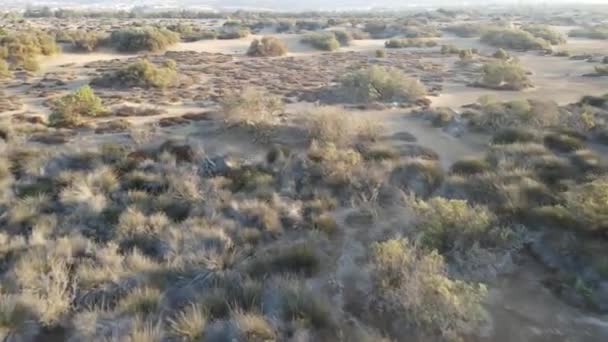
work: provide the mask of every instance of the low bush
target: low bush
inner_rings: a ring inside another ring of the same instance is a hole
[[[73,93],[65,96],[55,101],[53,111],[49,117],[49,124],[53,126],[66,127],[70,127],[78,125],[81,121],[82,117],[92,117],[97,116],[106,112],[101,100],[88,85],[87,85],[80,88]]]
[[[532,34],[526,31],[518,29],[502,28],[504,29],[492,29],[485,32],[481,37],[481,41],[487,44],[497,47],[509,49],[526,51],[529,50],[542,50],[548,48],[548,42],[541,38],[536,37]]]
[[[549,148],[561,152],[571,152],[585,148],[585,142],[579,138],[571,136],[566,134],[556,133],[549,133],[544,138],[544,144]]]
[[[247,52],[247,55],[255,57],[274,57],[286,55],[288,50],[286,44],[282,41],[275,37],[268,37],[264,37],[260,40],[257,39],[253,40]]]
[[[560,124],[560,111],[558,105],[553,102],[547,102],[535,100],[517,100],[505,102],[494,102],[491,100],[482,104],[481,114],[472,119],[472,124],[484,130],[497,131],[508,128],[522,128],[526,129],[535,128],[546,128]],[[497,136],[497,143],[509,143],[509,140],[516,139],[522,139],[527,140],[526,134],[520,131],[515,130],[511,131],[507,130]]]
[[[60,50],[55,41],[54,37],[43,31],[35,29],[27,29],[16,31],[10,31],[3,35],[0,35],[0,59],[4,59],[10,64],[16,67],[23,67],[27,70],[34,71],[38,69],[36,61],[36,57],[42,55],[48,56],[56,53]]]
[[[7,62],[5,60],[1,59],[0,59],[0,79],[9,78],[13,75],[12,74],[9,68],[9,66]]]
[[[579,228],[592,232],[596,232],[604,234],[608,231],[608,180],[605,178],[600,178],[593,181],[579,185],[567,193],[567,203],[566,207],[573,216],[581,223]]]
[[[382,129],[379,124],[371,121],[359,118],[354,113],[350,113],[339,107],[322,107],[310,112],[307,116],[307,130],[311,139],[324,143],[332,143],[341,146],[348,146],[357,141],[372,141],[377,139]]]
[[[226,28],[225,26],[225,28],[221,30],[217,36],[217,39],[227,40],[244,38],[250,35],[251,31],[247,28],[243,27],[230,27]]]
[[[353,35],[348,31],[344,30],[334,30],[330,31],[335,37],[338,42],[339,42],[341,46],[346,46],[350,45],[353,39]]]
[[[543,39],[548,42],[552,45],[557,45],[566,43],[566,37],[559,32],[552,29],[546,25],[539,25],[533,24],[535,25],[526,25],[521,28],[524,31],[531,33],[535,37]]]
[[[437,46],[437,42],[432,40],[414,39],[410,38],[404,39],[400,39],[394,38],[385,42],[385,48],[402,48],[419,47],[417,48],[426,47],[433,47]]]
[[[568,33],[570,37],[584,38],[595,39],[601,40],[608,39],[608,25],[603,24],[601,25],[591,26],[572,30]]]
[[[526,143],[530,143],[539,141],[538,135],[534,132],[528,129],[522,128],[509,127],[499,130],[492,138],[492,144],[503,144]]]
[[[492,56],[495,58],[502,60],[507,60],[511,58],[510,54],[505,50],[503,48],[499,48]]]
[[[161,66],[157,66],[146,59],[141,59],[125,67],[96,79],[92,83],[98,86],[105,86],[109,87],[116,86],[152,88],[165,88],[175,84],[177,80],[177,74],[176,65],[173,60],[165,60]]]
[[[100,33],[93,31],[88,31],[78,30],[71,35],[72,43],[74,45],[75,49],[80,51],[91,52],[98,48],[101,45],[105,44],[106,40]]]
[[[444,171],[438,162],[419,159],[412,159],[406,161],[402,164],[394,168],[390,175],[390,182],[398,188],[406,192],[411,192],[417,195],[425,197],[430,195],[441,186],[444,178]]]
[[[225,120],[230,124],[263,125],[270,125],[276,122],[277,116],[283,109],[283,104],[280,98],[266,93],[260,90],[249,88],[240,93],[227,94],[222,100],[221,105]]]
[[[484,32],[497,27],[488,24],[480,23],[465,23],[461,24],[457,24],[448,26],[443,29],[448,32],[452,33],[460,37],[470,38],[473,37],[480,37]]]
[[[328,32],[324,32],[322,33],[312,33],[308,34],[301,39],[302,43],[308,44],[312,46],[317,49],[327,51],[333,51],[338,49],[341,45],[334,33]]]
[[[521,90],[532,86],[531,82],[527,76],[526,72],[520,64],[514,61],[500,61],[496,62],[491,62],[484,65],[482,69],[482,76],[480,80],[477,84],[483,87],[487,87],[492,89],[513,90]]]
[[[389,311],[386,319],[401,322],[405,321],[419,328],[431,336],[439,335],[445,340],[458,340],[471,329],[475,327],[482,321],[483,315],[482,302],[487,293],[484,285],[449,279],[447,267],[442,257],[436,252],[428,252],[418,249],[406,239],[395,239],[373,244],[371,248],[371,259],[370,266],[377,297]]]
[[[346,98],[354,102],[372,102],[376,101],[385,102],[391,102],[395,101],[404,102],[412,102],[426,95],[426,90],[419,80],[406,75],[400,70],[392,67],[372,66],[368,68],[353,72],[344,76],[340,81],[342,91]]]
[[[466,158],[456,162],[451,166],[450,171],[452,174],[463,175],[467,175],[478,174],[491,171],[491,166],[488,162],[483,159],[477,158]]]
[[[176,33],[166,29],[151,27],[135,27],[133,28],[124,28],[113,31],[110,36],[110,44],[115,47],[118,51],[125,52],[134,52],[145,51],[156,52],[164,50],[167,47],[176,43],[179,41],[179,35]]]

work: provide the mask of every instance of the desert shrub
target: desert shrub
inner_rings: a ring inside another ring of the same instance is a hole
[[[595,65],[594,68],[596,75],[603,76],[607,76],[608,74],[608,66],[606,65]]]
[[[231,124],[264,125],[274,124],[277,115],[283,110],[283,104],[280,98],[276,96],[268,94],[260,90],[249,88],[240,93],[231,93],[226,95],[222,100],[221,105],[225,120]]]
[[[195,304],[191,304],[173,317],[168,319],[170,328],[174,335],[185,338],[189,341],[196,341],[202,338],[205,332],[208,319],[207,314],[203,308]]]
[[[533,86],[532,85],[526,74],[526,72],[520,64],[514,61],[500,61],[496,62],[491,62],[484,65],[482,69],[482,76],[478,84],[481,86],[495,89],[520,90]]]
[[[321,330],[335,328],[335,322],[329,302],[315,292],[305,288],[302,284],[291,282],[281,287],[282,309],[282,313],[286,320],[293,321],[298,321],[306,327],[310,327]]]
[[[406,239],[395,239],[373,244],[371,248],[371,259],[370,266],[376,292],[375,293],[389,311],[390,319],[404,318],[408,323],[423,329],[426,334],[437,335],[449,340],[456,340],[472,328],[476,327],[483,317],[482,301],[488,292],[483,285],[449,279],[444,259],[436,252],[426,252],[417,248]]]
[[[21,62],[21,66],[24,70],[32,72],[37,72],[40,68],[40,66],[37,60],[33,57],[27,57]]]
[[[179,35],[169,30],[160,28],[148,27],[143,27],[139,28],[136,27],[132,28],[126,28],[113,31],[110,36],[110,42],[118,51],[125,52],[133,52],[146,51],[155,52],[164,50],[167,47],[178,42],[179,40]]]
[[[543,39],[548,42],[552,45],[557,45],[566,43],[566,37],[561,34],[561,33],[556,31],[552,29],[546,25],[539,25],[533,24],[535,25],[526,25],[521,28],[523,30],[530,33],[535,37]]]
[[[492,56],[495,58],[503,60],[507,60],[511,57],[509,53],[505,50],[501,48],[499,48]]]
[[[507,128],[545,128],[559,124],[560,120],[560,116],[559,107],[554,102],[545,102],[534,100],[515,100],[501,103],[489,101],[482,104],[481,114],[472,119],[472,124],[484,130],[497,131]],[[500,143],[500,140],[509,141],[508,135],[513,135],[520,132],[510,131],[506,130],[503,136],[499,136],[497,143]]]
[[[59,52],[59,47],[56,45],[54,37],[43,31],[34,29],[26,29],[28,30],[11,31],[4,35],[0,35],[0,51],[0,55],[12,65],[19,66],[28,65],[28,70],[37,69],[32,67],[37,56],[44,55],[50,55]]]
[[[544,144],[549,148],[561,152],[571,152],[585,148],[585,142],[578,138],[567,134],[555,133],[549,133],[544,138]]]
[[[227,40],[234,39],[238,39],[247,37],[251,33],[249,29],[250,28],[240,27],[224,27],[219,33],[217,36],[217,39]]]
[[[366,140],[368,141],[377,139],[381,131],[381,127],[378,123],[359,118],[353,113],[347,113],[344,109],[337,107],[322,107],[310,112],[307,116],[307,128],[310,138],[323,143],[332,143],[341,146],[352,145],[354,141]]]
[[[444,177],[444,172],[440,164],[435,161],[431,161],[419,159],[411,159],[396,167],[390,174],[390,182],[395,186],[407,192],[412,192],[421,196],[428,196],[434,192],[442,184]]]
[[[298,243],[293,245],[278,249],[269,251],[257,257],[250,264],[248,269],[250,274],[256,277],[264,277],[276,273],[291,273],[302,274],[307,276],[311,276],[318,272],[321,266],[321,261],[317,251],[310,244],[302,243]]]
[[[308,44],[312,46],[317,49],[327,51],[333,51],[338,49],[341,45],[334,33],[329,32],[325,32],[321,33],[316,32],[308,34],[301,39],[302,43]]]
[[[382,58],[386,57],[386,51],[381,49],[379,49],[375,51],[375,56],[378,58]]]
[[[341,148],[331,143],[324,144],[313,141],[308,150],[308,158],[315,163],[314,168],[321,177],[319,180],[323,184],[332,186],[332,190],[334,189],[339,190],[349,186],[356,182],[364,171],[363,168],[363,158],[359,152],[351,148]]]
[[[536,37],[532,34],[526,31],[518,29],[502,28],[504,29],[492,29],[485,32],[481,37],[481,41],[490,45],[503,48],[517,50],[541,50],[547,48],[548,44],[544,39]]]
[[[277,338],[276,333],[273,327],[263,315],[254,313],[234,312],[231,317],[231,321],[240,339],[244,341],[275,341]]]
[[[457,47],[453,45],[442,45],[440,50],[441,54],[446,55],[458,54],[460,53],[460,49]]]
[[[478,174],[490,171],[491,167],[488,162],[483,159],[477,158],[466,158],[456,162],[451,166],[450,171],[453,174],[465,175]]]
[[[74,46],[77,50],[89,52],[96,50],[99,46],[105,43],[105,39],[98,32],[92,31],[77,31],[77,33],[72,36]]]
[[[177,80],[177,74],[176,65],[173,60],[165,60],[161,66],[157,66],[146,59],[141,59],[129,65],[114,72],[105,75],[93,81],[93,85],[104,86],[111,86],[142,87],[146,88],[150,87],[159,88],[165,88],[175,84]]]
[[[88,85],[86,85],[76,90],[73,94],[66,95],[55,102],[53,111],[49,117],[49,124],[53,126],[71,126],[78,125],[80,122],[82,117],[88,117],[97,116],[104,113],[106,110],[103,105],[101,100]]]
[[[371,67],[352,72],[341,78],[340,82],[342,91],[351,101],[358,102],[370,102],[379,101],[383,102],[402,101],[409,102],[414,101],[422,97],[426,94],[426,90],[419,80],[406,75],[400,70],[392,67],[372,66]]]
[[[569,34],[570,37],[577,37],[595,39],[608,39],[608,25],[603,24],[601,25],[591,26],[583,28],[571,30]]]
[[[508,127],[498,131],[492,138],[492,144],[503,144],[526,143],[537,142],[539,139],[538,135],[534,132],[524,128]]]
[[[431,40],[415,39],[410,38],[404,39],[400,39],[394,38],[385,42],[385,48],[402,48],[419,47],[417,48],[426,47],[433,47],[437,45],[436,41]]]
[[[159,290],[151,288],[138,288],[128,293],[118,304],[118,308],[122,311],[134,315],[148,316],[154,314],[159,310],[160,306],[161,294]]]
[[[9,66],[7,62],[5,60],[1,59],[0,60],[0,79],[8,78],[11,77],[12,74],[10,70],[9,71]]]
[[[336,39],[340,44],[342,46],[346,46],[350,45],[353,39],[353,38],[352,34],[348,31],[344,30],[331,30],[333,31],[329,31],[334,35]]]
[[[608,229],[608,180],[605,178],[600,178],[591,182],[582,184],[569,191],[566,196],[567,202],[566,209],[581,223],[579,228],[592,232],[596,232],[605,233]]]
[[[460,24],[456,24],[447,26],[443,30],[454,34],[460,37],[468,38],[481,36],[485,32],[489,30],[499,28],[495,25],[492,25],[484,23],[464,23]]]
[[[246,55],[257,57],[271,57],[282,56],[286,54],[288,50],[286,44],[282,41],[275,37],[271,37],[267,36],[262,38],[261,40],[256,39],[252,41],[252,42]]]
[[[219,35],[216,31],[212,30],[198,30],[192,32],[180,34],[182,40],[186,42],[192,42],[204,40],[212,40],[217,39]]]
[[[450,200],[439,197],[435,197],[427,201],[419,200],[415,200],[411,206],[415,216],[415,226],[421,237],[422,244],[432,249],[436,249],[442,252],[446,252],[456,247],[461,248],[466,248],[474,243],[478,243],[492,236],[489,233],[495,223],[496,219],[494,215],[487,207],[479,206],[472,206],[464,200]]]

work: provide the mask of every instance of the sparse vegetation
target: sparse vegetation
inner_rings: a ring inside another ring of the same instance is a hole
[[[514,61],[500,61],[496,62],[491,62],[484,65],[482,69],[482,76],[477,85],[494,89],[515,90],[521,90],[532,86],[532,85],[526,74],[526,72],[520,64]]]
[[[592,26],[572,30],[568,33],[570,37],[577,37],[595,39],[601,40],[608,39],[608,25],[598,25]]]
[[[265,125],[271,125],[276,122],[277,116],[283,109],[283,104],[280,98],[267,94],[261,90],[250,88],[239,94],[238,93],[228,94],[222,101],[222,107],[224,116],[226,121],[231,124],[240,124],[260,126]]]
[[[335,34],[330,32],[326,32],[322,33],[312,33],[305,36],[302,40],[303,43],[308,44],[320,50],[329,51],[333,51],[339,49],[341,45],[337,38]]]

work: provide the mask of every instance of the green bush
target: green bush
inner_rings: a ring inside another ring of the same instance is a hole
[[[502,48],[499,48],[492,56],[495,58],[503,60],[507,60],[510,59],[510,55],[507,51]]]
[[[332,30],[331,33],[333,33],[336,39],[340,44],[342,46],[346,46],[350,45],[353,39],[353,38],[352,34],[348,31],[344,30]]]
[[[419,80],[406,75],[400,70],[392,67],[372,66],[371,67],[353,72],[344,76],[340,81],[342,91],[351,101],[358,102],[371,102],[375,101],[388,102],[399,101],[412,102],[422,97],[426,94],[426,90]]]
[[[177,74],[176,65],[173,60],[167,60],[163,62],[162,66],[157,66],[146,59],[141,59],[128,66],[94,80],[93,84],[101,86],[112,86],[116,85],[130,87],[144,87],[165,88],[175,84],[178,78]]]
[[[83,116],[98,116],[106,111],[101,100],[88,85],[84,85],[73,93],[65,96],[54,102],[54,108],[49,118],[50,125],[63,127],[66,126],[75,126],[79,124]]]
[[[544,144],[549,148],[561,152],[571,152],[585,148],[585,142],[578,138],[565,134],[556,133],[552,133],[545,136],[544,140]]]
[[[73,45],[77,50],[82,51],[91,52],[97,49],[98,46],[104,44],[105,40],[98,32],[78,30],[72,36]]]
[[[527,78],[526,72],[520,64],[514,61],[500,61],[496,62],[491,62],[484,65],[482,69],[482,77],[478,84],[481,86],[495,89],[514,90],[520,90],[532,86],[531,81]]]
[[[243,124],[248,125],[270,125],[274,124],[278,114],[283,110],[283,105],[282,100],[278,97],[256,89],[250,88],[238,93],[232,93],[228,94],[222,99],[221,104],[222,110],[226,121],[230,124],[239,125]]]
[[[465,248],[475,243],[481,242],[490,237],[489,231],[493,228],[496,220],[494,215],[487,207],[479,206],[472,206],[463,200],[450,200],[439,197],[435,197],[427,201],[417,200],[412,203],[412,207],[415,217],[417,231],[421,234],[421,240],[424,246],[444,252],[451,250],[456,246],[460,248]]]
[[[7,62],[5,60],[1,59],[0,60],[0,79],[6,78],[10,78],[12,75],[11,71],[9,70],[9,66]]]
[[[533,24],[535,25],[526,25],[522,27],[522,31],[523,30],[530,33],[535,37],[543,39],[548,42],[552,45],[556,45],[563,44],[567,42],[565,36],[546,25],[539,25]]]
[[[234,39],[238,39],[247,37],[251,33],[249,29],[247,28],[240,27],[236,27],[234,28],[224,29],[217,35],[217,39],[227,40]]]
[[[570,30],[569,35],[571,37],[576,37],[583,38],[596,39],[601,40],[608,39],[608,25],[604,24],[600,25],[592,26],[579,29]]]
[[[437,46],[437,42],[432,40],[428,40],[411,38],[402,39],[394,38],[385,42],[385,48],[402,48],[419,47],[417,48],[426,47],[432,47]]]
[[[281,40],[275,37],[264,37],[260,40],[257,39],[253,40],[247,52],[247,55],[255,57],[271,57],[282,56],[287,54],[288,50],[286,44]]]
[[[390,310],[386,319],[401,323],[404,319],[430,335],[440,335],[442,339],[458,341],[469,331],[477,326],[483,319],[482,299],[487,295],[487,289],[483,285],[454,280],[448,277],[447,267],[444,260],[436,251],[428,252],[418,249],[406,239],[394,239],[383,242],[375,243],[371,246],[371,271],[376,291],[372,291],[375,300],[385,304],[381,306]]]
[[[524,128],[509,127],[500,130],[493,136],[492,141],[493,144],[503,144],[526,143],[530,143],[538,141],[539,137],[534,132]]]
[[[381,49],[379,49],[375,51],[375,56],[378,58],[382,58],[386,57],[386,51]]]
[[[553,102],[534,100],[516,100],[505,102],[495,102],[488,100],[482,104],[482,113],[472,119],[472,124],[484,130],[495,131],[511,128],[544,128],[556,125],[560,123],[560,111],[558,105]],[[511,131],[507,130],[497,137],[496,143],[510,143],[509,141],[513,139],[526,139],[522,132]]]
[[[529,50],[542,50],[548,48],[548,43],[544,39],[536,37],[525,30],[504,28],[505,29],[492,29],[484,33],[481,37],[481,41],[492,46],[509,49],[526,51]]]
[[[604,178],[600,178],[588,183],[582,184],[568,192],[567,197],[567,208],[574,217],[581,223],[580,227],[586,231],[606,233],[608,230],[608,179]]]
[[[608,65],[596,65],[594,68],[596,74],[600,76],[608,76]]]
[[[453,45],[442,45],[440,50],[441,54],[445,55],[458,54],[460,53],[460,49]]]
[[[36,61],[36,57],[42,55],[51,55],[60,51],[55,41],[54,37],[43,31],[34,29],[17,31],[11,31],[4,35],[0,35],[0,59],[6,59],[7,62],[15,66],[21,66],[30,71],[35,71],[38,69]]]
[[[129,28],[119,29],[112,32],[110,38],[110,42],[118,51],[125,52],[134,52],[145,51],[156,52],[164,50],[167,47],[178,42],[179,40],[179,35],[169,30],[160,28],[150,27],[143,27],[141,28],[135,27],[133,28]]]
[[[491,171],[491,166],[488,162],[483,159],[477,158],[466,158],[456,162],[451,166],[450,171],[452,174],[465,175],[478,174],[486,172]]]
[[[317,49],[327,51],[333,51],[338,49],[341,45],[334,33],[328,32],[324,32],[322,33],[311,33],[302,38],[302,43],[308,44],[312,46]]]

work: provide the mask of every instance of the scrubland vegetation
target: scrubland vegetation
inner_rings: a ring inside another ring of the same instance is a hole
[[[0,341],[472,341],[505,340],[603,341],[608,334],[604,317],[608,310],[608,160],[608,95],[601,95],[603,78],[579,77],[578,68],[606,75],[604,55],[574,51],[570,60],[545,51],[558,44],[573,48],[551,25],[565,19],[554,13],[537,13],[458,9],[417,12],[282,13],[237,11],[229,14],[188,11],[82,13],[78,11],[28,9],[25,19],[0,18],[7,25],[0,37],[0,131]],[[182,43],[205,39],[238,39],[270,30],[283,34],[228,42]],[[75,60],[47,62],[43,57],[59,52],[61,43]],[[585,92],[592,95],[568,104],[559,96],[565,91]],[[602,18],[580,13],[569,26],[588,19],[595,31]],[[108,46],[130,55],[106,56]],[[562,77],[578,83],[553,87]],[[86,55],[86,63],[77,58],[103,47],[103,53]],[[440,30],[467,38],[440,37]],[[574,66],[572,70],[549,70],[552,66]],[[288,53],[286,42],[298,52],[282,58]]]
[[[120,29],[112,32],[110,36],[110,44],[119,51],[124,52],[131,52],[146,51],[155,52],[164,50],[167,47],[178,42],[179,38],[179,35],[166,29],[162,29],[151,27],[144,27],[142,28],[130,28]]]
[[[284,55],[289,51],[285,43],[279,39],[275,37],[271,37],[267,36],[269,37],[264,37],[260,40],[257,39],[253,40],[251,44],[247,53],[249,56],[258,57],[275,57]]]
[[[579,37],[602,40],[608,39],[608,25],[597,25],[595,26],[591,26],[572,30],[568,33],[570,37]]]

